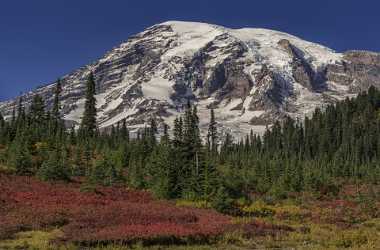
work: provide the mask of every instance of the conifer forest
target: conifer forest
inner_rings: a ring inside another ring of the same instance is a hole
[[[158,126],[155,117],[150,117],[150,123],[136,133],[131,133],[125,120],[103,131],[97,127],[96,92],[94,77],[91,73],[87,80],[85,107],[81,123],[75,127],[65,124],[61,112],[61,85],[59,80],[55,87],[54,103],[48,106],[40,95],[35,95],[31,104],[26,106],[21,97],[10,119],[5,119],[0,115],[0,249],[10,249],[25,237],[47,239],[48,245],[25,243],[25,249],[59,249],[81,249],[85,247],[89,249],[242,249],[292,247],[305,243],[305,249],[379,249],[380,207],[380,91],[373,87],[353,98],[316,109],[312,115],[298,120],[287,117],[276,121],[261,135],[252,132],[243,138],[234,138],[231,134],[218,131],[217,114],[211,109],[207,135],[201,135],[197,106],[189,101],[184,112],[174,120],[174,126]]]

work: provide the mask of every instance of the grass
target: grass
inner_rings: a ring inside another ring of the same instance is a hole
[[[60,236],[63,233],[57,229],[55,230],[46,232],[42,231],[34,231],[22,232],[17,234],[14,239],[7,240],[0,242],[0,249],[5,250],[74,250],[79,250],[88,249],[73,244],[63,245],[59,246],[52,244],[52,240]],[[111,244],[106,246],[97,246],[91,248],[91,250],[139,250],[141,249],[154,250],[211,250],[215,249],[222,250],[244,250],[249,249],[244,247],[234,246],[227,242],[216,245],[212,245],[170,246],[156,246],[144,247],[142,243],[140,243],[130,246],[123,246]],[[239,236],[230,236],[234,238]]]
[[[379,236],[380,236],[379,232],[371,229],[362,227],[354,229],[346,230],[342,230],[333,226],[329,225],[322,225],[310,224],[310,233],[304,234],[298,232],[292,233],[288,236],[287,240],[282,243],[283,246],[295,247],[296,249],[315,250],[352,249],[379,249],[380,243]]]
[[[284,237],[277,238],[277,239],[264,238],[257,241],[267,249],[278,247],[285,248],[308,250],[317,250],[360,249],[380,249],[380,219],[373,219],[357,224],[351,226],[347,228],[342,228],[333,224],[317,223],[307,219],[302,222],[296,216],[284,219],[268,218],[262,218],[263,221],[281,223],[294,227],[295,231],[290,233]],[[279,207],[280,211],[289,209],[289,207]],[[291,207],[290,211],[300,211]]]
[[[0,242],[0,249],[10,249],[8,250],[15,249],[37,249],[35,250],[44,249],[52,249],[54,246],[51,245],[51,241],[56,238],[62,235],[61,231],[57,229],[54,230],[45,232],[46,231],[33,231],[21,232],[16,234],[14,238]]]
[[[297,229],[295,232],[291,232],[285,236],[274,237],[268,236],[251,239],[247,238],[237,231],[224,234],[215,245],[167,246],[156,246],[144,247],[142,243],[131,246],[112,245],[93,247],[92,250],[138,250],[142,249],[153,250],[209,250],[213,249],[224,250],[270,249],[289,249],[312,250],[339,250],[337,249],[362,250],[379,249],[380,243],[380,219],[373,219],[363,223],[354,228],[343,230],[336,226],[327,224],[303,223],[292,221],[291,226]],[[0,243],[0,249],[9,250],[18,249],[39,250],[37,249],[56,250],[80,250],[84,248],[73,245],[60,246],[52,245],[51,241],[62,234],[57,228],[56,230],[47,232],[39,231],[34,231],[18,233],[14,239],[4,241]],[[233,222],[237,224],[248,223],[254,218],[246,218],[235,218]],[[273,221],[273,218],[265,218],[259,219],[266,222]],[[310,229],[303,232],[302,228]]]

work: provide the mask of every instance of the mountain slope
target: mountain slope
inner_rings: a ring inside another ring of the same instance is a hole
[[[201,128],[205,133],[209,114],[209,108],[214,107],[222,131],[227,130],[238,136],[242,136],[251,129],[261,133],[269,123],[286,115],[301,117],[311,112],[317,107],[355,95],[360,91],[366,89],[372,84],[380,88],[380,54],[362,51],[352,51],[344,53],[337,53],[330,49],[281,32],[263,29],[230,29],[214,25],[199,23],[170,21],[150,27],[109,52],[102,58],[63,77],[63,114],[68,123],[78,124],[83,111],[85,82],[89,72],[94,72],[97,84],[98,118],[100,128],[106,128],[126,118],[131,129],[137,129],[143,126],[151,117],[155,117],[161,124],[165,122],[171,126],[174,119],[182,110],[188,99],[197,104],[201,121]],[[51,106],[54,83],[26,94],[24,98],[28,104],[34,94],[39,93],[45,97]],[[9,118],[16,99],[0,104],[0,110]]]

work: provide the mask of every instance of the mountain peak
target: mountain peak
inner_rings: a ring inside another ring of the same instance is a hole
[[[379,67],[380,57],[367,52],[337,53],[330,49],[285,33],[266,29],[254,28],[231,29],[216,25],[196,22],[168,21],[153,26],[138,34],[112,50],[99,60],[62,77],[63,87],[62,105],[64,117],[68,123],[79,124],[83,112],[85,83],[88,73],[93,71],[97,84],[98,118],[99,128],[106,128],[125,119],[132,130],[145,126],[147,121],[153,117],[161,124],[165,123],[171,126],[175,117],[183,111],[183,106],[189,100],[198,106],[202,131],[206,132],[210,107],[214,108],[222,131],[228,131],[240,137],[252,129],[256,132],[261,132],[274,121],[288,115],[295,117],[301,117],[312,112],[315,108],[348,97],[356,95],[360,90],[365,90],[371,83],[380,87]],[[24,95],[27,105],[35,93],[43,95],[50,106],[53,95],[53,84]],[[16,101],[0,103],[0,110],[9,117]]]
[[[172,26],[172,27],[177,29],[178,30],[183,30],[187,31],[195,28],[206,27],[212,27],[216,28],[219,27],[223,28],[222,26],[218,26],[218,25],[201,22],[186,21],[170,20],[154,25],[157,26]]]

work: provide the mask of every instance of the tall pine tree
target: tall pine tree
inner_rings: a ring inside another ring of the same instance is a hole
[[[92,137],[95,135],[97,128],[97,119],[96,100],[95,96],[96,92],[96,88],[95,81],[93,73],[90,73],[86,85],[87,89],[86,90],[85,110],[82,118],[81,127],[80,129],[83,135],[86,136]]]
[[[52,113],[53,119],[57,122],[61,119],[60,112],[61,107],[60,104],[60,98],[62,90],[62,86],[60,78],[59,80],[58,78],[55,90],[54,100]]]
[[[213,153],[211,154],[215,154],[217,150],[217,123],[215,119],[215,116],[214,109],[211,109],[210,114],[210,120],[207,137],[208,147],[209,151]]]

